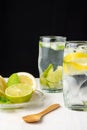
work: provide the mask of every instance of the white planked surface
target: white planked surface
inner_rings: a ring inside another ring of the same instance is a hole
[[[65,107],[63,101],[63,96],[62,92],[60,93],[44,93],[44,98],[42,103],[38,104],[38,102],[37,101],[37,105],[30,105],[26,108],[16,109],[12,109],[6,110],[0,109],[0,130],[87,130],[87,112],[80,111],[76,111],[70,110],[66,108]],[[28,114],[40,112],[42,110],[52,104],[53,103],[59,103],[61,106],[61,108],[54,110],[56,111],[51,112],[45,116],[44,116],[40,122],[36,123],[25,123],[22,118],[22,116],[24,116]],[[39,86],[39,81],[38,83],[38,88]]]

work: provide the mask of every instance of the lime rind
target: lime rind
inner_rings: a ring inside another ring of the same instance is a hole
[[[62,79],[62,66],[58,66],[56,70],[54,72],[53,70],[49,72],[48,76],[47,77],[48,82],[49,80],[48,84],[50,88],[61,88],[63,86],[61,85]]]
[[[65,46],[65,42],[49,42],[51,43],[47,42],[48,43],[44,42],[39,42],[39,46],[42,48],[43,47],[50,48],[54,50],[64,50]]]
[[[52,82],[48,81],[48,85],[50,89],[62,89],[62,81],[56,82]]]
[[[53,70],[53,65],[51,64],[44,70],[43,75],[45,77],[47,77],[48,73]]]
[[[10,100],[5,97],[0,97],[0,104],[10,104],[12,102],[8,101]]]
[[[48,42],[43,43],[45,42],[39,42],[39,46],[42,47],[50,48],[50,43]]]
[[[13,85],[16,84],[20,83],[19,77],[18,77],[17,73],[13,73],[8,79],[7,84],[8,87]]]
[[[48,81],[55,82],[59,82],[62,78],[62,67],[60,66],[59,65],[55,71],[51,70],[48,75],[47,78]]]
[[[19,73],[14,73],[10,76],[9,77],[8,79],[4,80],[4,78],[0,76],[0,103],[2,104],[6,103],[4,104],[8,103],[6,104],[13,103],[17,103],[29,101],[32,95],[35,91],[37,86],[36,81],[33,75],[29,73],[25,72],[17,72]],[[18,90],[19,92],[18,86],[21,86],[22,87],[22,91],[20,92],[24,93],[25,91],[25,94],[26,95],[21,95],[21,93],[18,97],[17,95],[19,94]],[[9,89],[10,89],[10,91],[12,87],[12,91],[10,93],[10,95],[5,92]],[[20,80],[20,76],[22,76],[22,80]],[[26,89],[26,93],[25,90],[26,86],[29,87]],[[30,80],[32,80],[32,83],[30,83]],[[16,85],[15,89],[13,88],[15,84],[15,87]],[[30,95],[29,92],[29,90],[30,91]],[[23,88],[24,85],[24,90]],[[27,77],[27,81],[26,79]],[[29,77],[29,81],[28,79]],[[30,87],[30,90],[29,89]]]
[[[56,50],[64,50],[65,46],[65,42],[56,42],[54,43],[54,42],[49,44],[51,44],[51,49]]]
[[[53,88],[60,88],[63,86],[61,85],[62,79],[62,66],[58,66],[56,70],[54,72],[53,66],[51,63],[47,68],[42,74],[40,77],[40,82],[43,87],[43,88],[47,88],[47,87],[52,89]]]
[[[14,103],[20,103],[29,101],[33,93],[33,91],[32,86],[28,86],[30,85],[28,84],[18,83],[20,84],[16,84],[11,86],[7,88],[6,87],[5,94],[7,98],[8,99],[10,99],[8,100]]]
[[[47,79],[46,79],[49,72],[50,71],[53,69],[53,65],[51,63],[44,71],[41,75],[40,78],[40,82],[44,87],[47,86],[48,82]]]

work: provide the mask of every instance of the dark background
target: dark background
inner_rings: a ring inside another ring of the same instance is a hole
[[[0,35],[0,75],[1,75],[6,77],[15,72],[24,71],[32,73],[35,77],[39,77],[38,70],[38,45],[39,37],[42,35],[51,35],[66,36],[68,41],[69,40],[87,40],[87,5],[85,1],[77,0],[78,1],[68,0],[70,1],[64,0],[45,0],[47,1],[29,0],[25,1],[21,0],[22,1],[16,0],[13,0],[9,1],[4,1],[0,3],[0,20],[1,24],[0,25],[0,30],[1,34]]]

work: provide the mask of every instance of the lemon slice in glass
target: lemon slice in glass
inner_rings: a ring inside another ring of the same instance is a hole
[[[87,72],[87,54],[86,54],[82,52],[75,52],[77,53],[73,53],[67,54],[64,58],[64,72],[67,74],[71,74],[71,75],[75,74],[79,74]]]
[[[75,52],[77,53],[72,53],[68,54],[64,57],[64,61],[67,62],[71,61],[69,62],[73,61],[72,62],[74,61],[79,62],[76,60],[80,59],[82,60],[86,58],[87,60],[87,54],[82,52]],[[79,60],[79,61],[80,61],[81,60]]]
[[[30,84],[18,83],[20,84],[15,84],[11,86],[6,88],[5,93],[5,94],[7,98],[8,99],[13,103],[20,103],[29,101],[32,95],[33,91],[32,86],[28,85]]]

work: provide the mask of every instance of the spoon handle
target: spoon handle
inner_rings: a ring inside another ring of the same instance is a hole
[[[60,105],[58,104],[54,104],[50,106],[44,110],[39,113],[41,116],[42,116],[56,109],[60,107]]]

